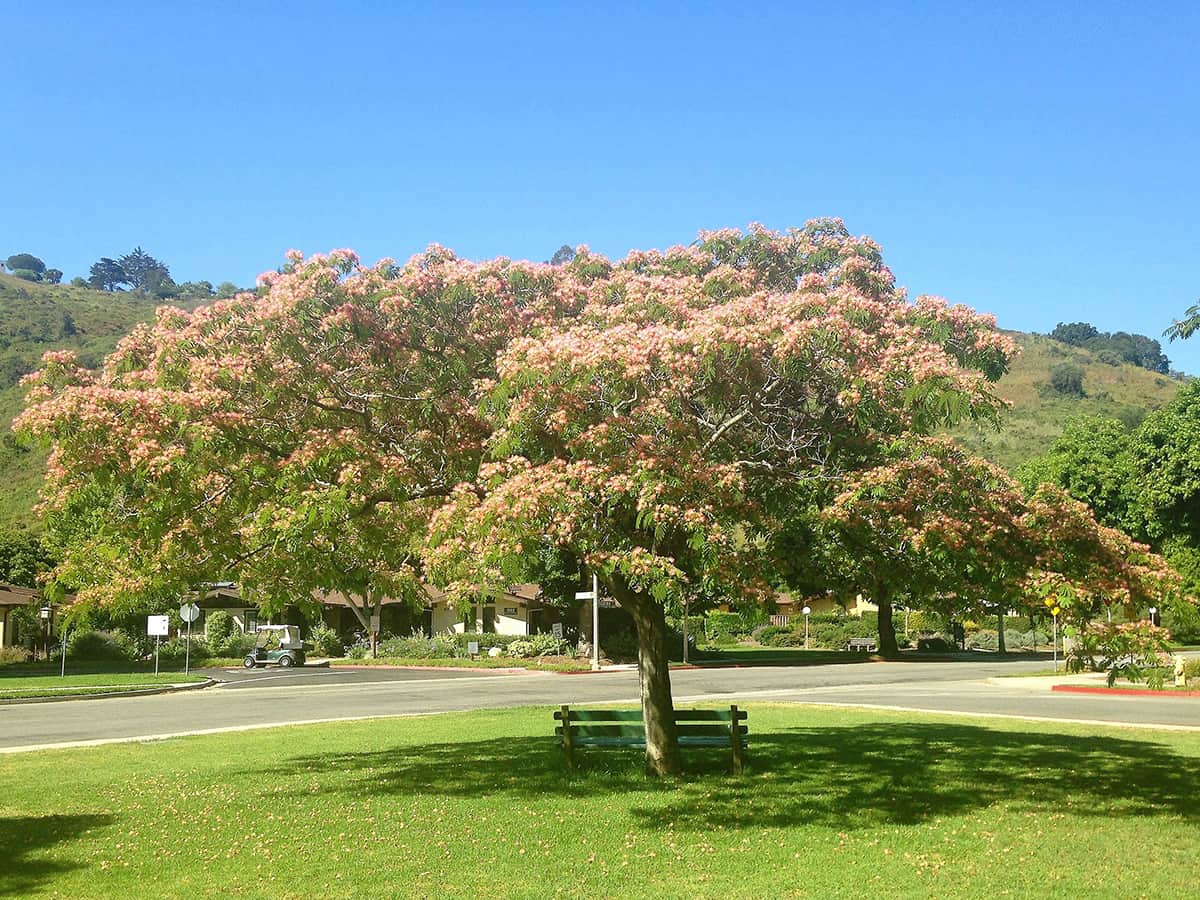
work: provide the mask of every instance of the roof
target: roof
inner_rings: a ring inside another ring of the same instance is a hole
[[[24,606],[41,601],[40,592],[35,589],[15,585],[0,583],[0,606]]]

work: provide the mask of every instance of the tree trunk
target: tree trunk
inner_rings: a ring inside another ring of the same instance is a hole
[[[1006,654],[1005,633],[1005,609],[1002,605],[998,607],[998,643],[997,650],[999,654]]]
[[[643,594],[636,593],[619,579],[614,579],[614,584],[608,585],[613,594],[634,620],[637,632],[641,703],[646,739],[646,767],[653,775],[679,775],[682,770],[671,690],[666,639],[666,625],[662,606]]]
[[[879,652],[884,658],[893,659],[899,658],[899,650],[893,618],[893,608],[890,600],[875,597],[875,602],[878,608]]]

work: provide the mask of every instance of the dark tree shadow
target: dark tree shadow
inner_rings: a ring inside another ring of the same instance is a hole
[[[1022,811],[1052,814],[1069,804],[1073,814],[1094,817],[1175,816],[1193,822],[1200,818],[1200,771],[1195,760],[1149,741],[993,730],[955,723],[876,723],[826,728],[785,728],[755,734],[752,713],[748,773],[740,778],[726,775],[728,751],[685,750],[689,775],[679,780],[657,780],[644,775],[638,751],[579,751],[580,770],[569,773],[553,738],[507,738],[358,753],[320,754],[289,758],[264,771],[263,783],[278,785],[278,778],[309,773],[322,776],[323,789],[353,796],[372,795],[535,798],[554,794],[568,799],[619,793],[634,797],[632,812],[647,826],[697,829],[784,826],[805,822],[852,830],[887,824],[908,824],[1003,804]],[[308,795],[308,782],[295,793]]]
[[[74,840],[87,831],[112,824],[115,818],[110,815],[59,815],[0,817],[0,896],[17,896],[28,892],[68,871],[80,867],[77,863],[35,858],[32,856],[45,848]]]

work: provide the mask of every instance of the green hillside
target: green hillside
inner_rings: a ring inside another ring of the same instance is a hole
[[[0,486],[0,527],[16,524],[33,526],[30,511],[35,502],[44,464],[44,452],[19,448],[11,433],[11,419],[20,411],[24,391],[17,383],[22,375],[35,369],[42,354],[49,349],[68,348],[76,350],[84,364],[97,367],[116,342],[137,323],[150,320],[160,302],[135,293],[112,293],[68,286],[33,283],[0,274]]]
[[[1031,457],[1044,453],[1059,434],[1065,421],[1074,415],[1085,413],[1118,418],[1133,427],[1146,415],[1172,399],[1182,382],[1133,365],[1104,363],[1089,350],[1070,346],[1048,337],[1018,332],[1007,332],[1020,346],[1022,351],[1009,372],[999,383],[999,393],[1012,404],[1000,432],[965,426],[955,430],[953,435],[974,451],[1010,469]],[[1083,397],[1067,396],[1055,391],[1050,385],[1050,372],[1062,364],[1077,366],[1083,373]]]
[[[44,452],[19,447],[11,435],[11,420],[21,409],[23,391],[17,383],[21,375],[34,369],[46,349],[75,348],[84,364],[95,366],[136,323],[150,320],[159,302],[136,293],[110,293],[75,287],[35,284],[0,274],[0,486],[0,527],[16,524],[37,527],[31,516],[44,466]],[[1131,425],[1172,398],[1180,382],[1131,365],[1103,363],[1088,350],[1072,347],[1046,337],[1010,331],[1024,350],[998,388],[1013,405],[1000,432],[958,428],[954,435],[972,449],[1010,468],[1048,449],[1068,417],[1083,412],[1119,417]],[[1051,369],[1066,362],[1082,369],[1084,397],[1060,396],[1049,386]]]

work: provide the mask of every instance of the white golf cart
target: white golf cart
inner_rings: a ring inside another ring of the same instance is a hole
[[[245,668],[250,669],[260,665],[276,664],[285,668],[304,664],[306,660],[306,650],[311,648],[301,640],[299,627],[294,625],[268,625],[258,625],[255,649],[245,657],[243,664]]]

